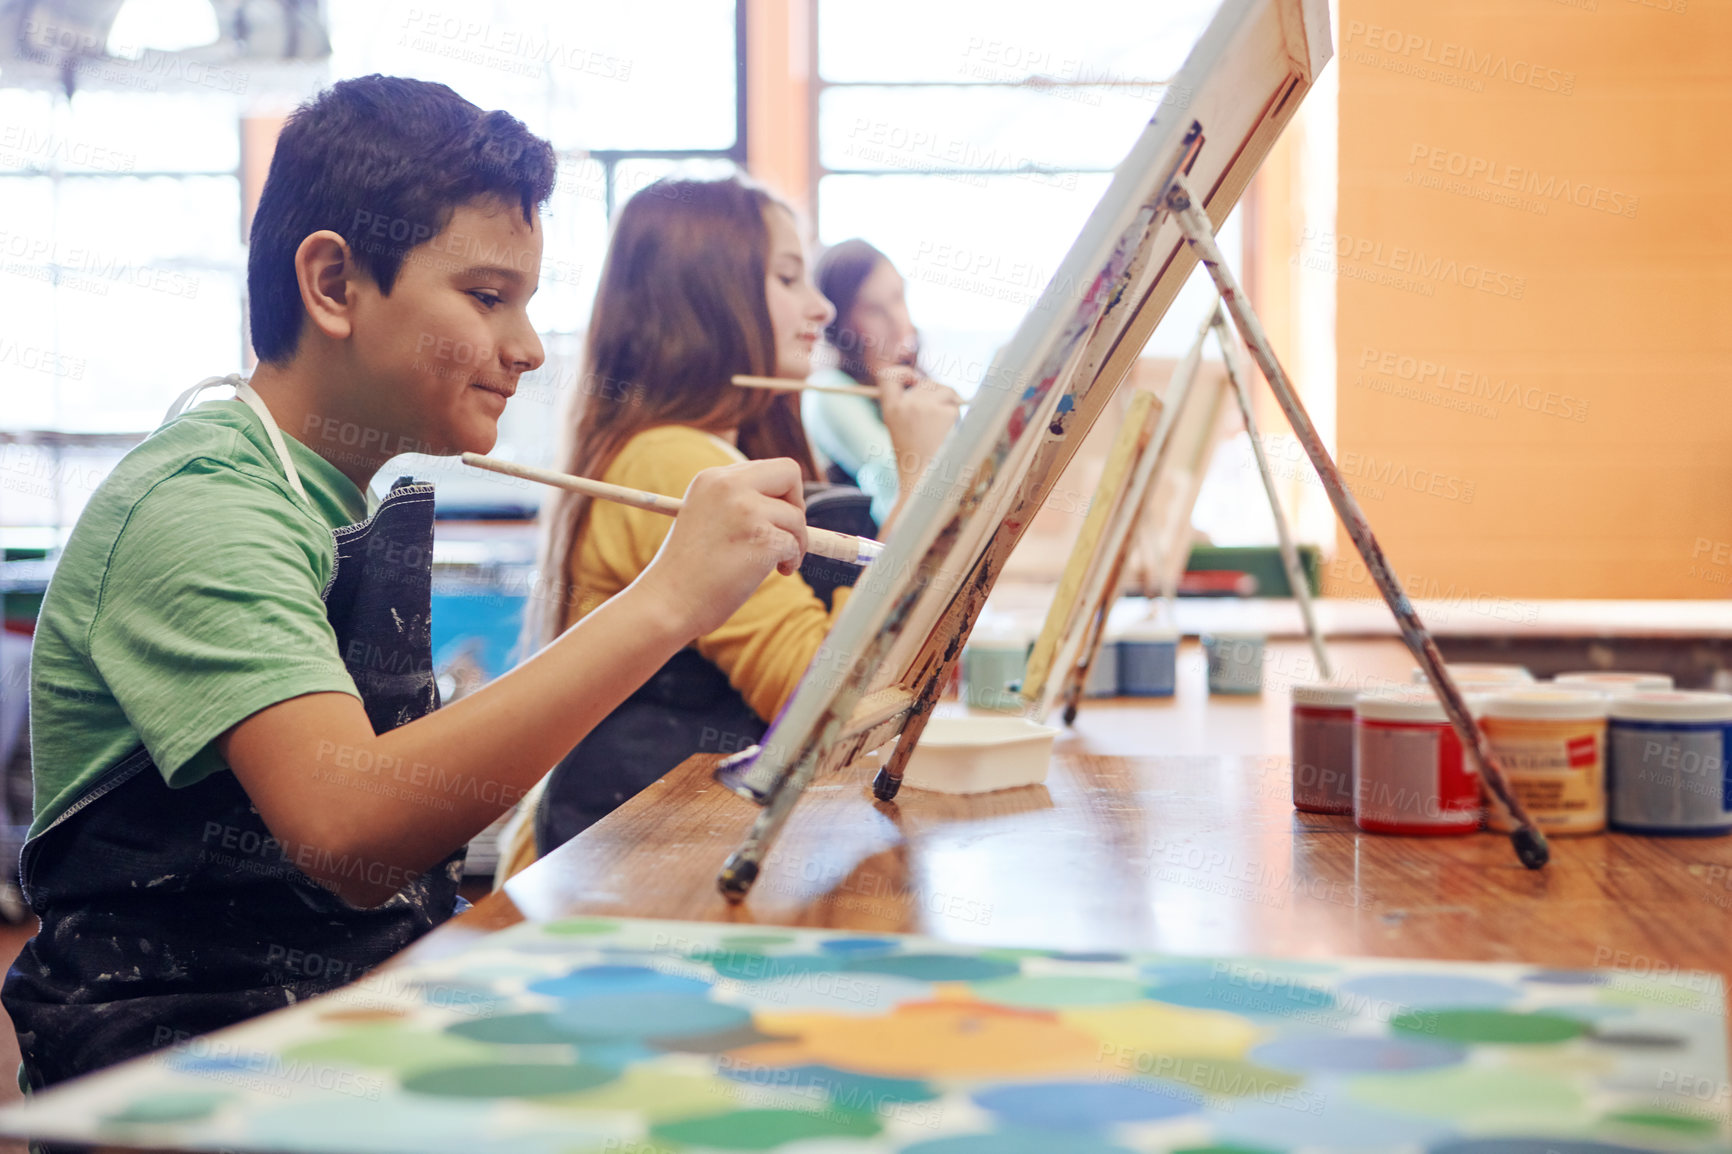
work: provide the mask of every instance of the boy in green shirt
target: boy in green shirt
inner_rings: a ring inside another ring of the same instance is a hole
[[[800,471],[791,461],[759,461],[699,474],[657,560],[633,584],[495,684],[436,712],[429,635],[433,489],[402,479],[371,512],[365,494],[375,471],[396,453],[490,451],[507,398],[544,357],[525,307],[537,284],[543,243],[537,214],[554,184],[553,151],[505,112],[484,112],[440,84],[374,76],[341,82],[295,113],[282,131],[253,224],[247,276],[257,371],[236,397],[175,416],[123,460],[89,502],[66,546],[42,608],[33,654],[31,695],[35,812],[20,879],[42,923],[3,985],[31,1086],[40,1088],[349,982],[455,912],[463,847],[676,651],[724,621],[773,569],[795,569],[805,544]]]

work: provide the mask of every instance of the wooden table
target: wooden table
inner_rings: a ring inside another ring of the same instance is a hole
[[[746,904],[730,907],[714,888],[715,874],[758,810],[710,780],[713,757],[693,757],[616,812],[396,958],[392,963],[452,953],[482,934],[524,920],[595,914],[914,932],[960,942],[1072,949],[1144,949],[1198,955],[1426,957],[1619,969],[1702,989],[1692,970],[1721,971],[1732,943],[1732,839],[1651,839],[1612,834],[1552,841],[1553,862],[1537,873],[1520,867],[1504,837],[1392,838],[1357,833],[1350,818],[1299,814],[1290,807],[1286,685],[1309,674],[1306,646],[1272,642],[1260,698],[1210,697],[1198,647],[1181,649],[1175,699],[1085,703],[1074,731],[1061,735],[1046,785],[962,799],[905,789],[893,805],[871,799],[869,765],[816,784],[801,801]],[[1338,672],[1361,679],[1406,681],[1413,660],[1392,640],[1330,643]]]
[[[1260,699],[1209,698],[1194,645],[1181,653],[1177,699],[1086,704],[1074,731],[1061,736],[1046,785],[965,798],[905,790],[892,805],[871,800],[869,764],[814,785],[795,811],[746,904],[730,907],[717,892],[713,878],[758,811],[709,779],[713,758],[695,757],[411,951],[419,956],[453,950],[476,933],[520,920],[595,914],[916,932],[954,941],[1077,949],[1148,949],[1180,954],[1246,954],[1294,957],[1405,956],[1616,968],[1643,974],[1723,969],[1732,938],[1732,839],[1659,839],[1611,834],[1553,841],[1553,861],[1544,871],[1526,871],[1501,835],[1401,839],[1358,833],[1350,818],[1301,814],[1291,808],[1282,668],[1302,666],[1302,645],[1271,645],[1269,687]],[[1405,680],[1412,659],[1393,641],[1332,644],[1336,664],[1359,676]]]

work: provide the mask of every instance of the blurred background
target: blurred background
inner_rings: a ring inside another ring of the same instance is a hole
[[[665,174],[746,171],[798,207],[815,249],[857,234],[880,246],[903,272],[928,371],[967,396],[1044,285],[1218,3],[1214,0],[937,5],[906,0],[662,0],[652,4],[507,0],[442,7],[371,0],[0,0],[0,529],[9,630],[24,638],[55,549],[108,469],[193,381],[251,367],[244,274],[249,217],[286,112],[334,79],[381,71],[443,81],[480,106],[506,108],[554,143],[561,161],[534,315],[550,356],[505,414],[499,455],[545,463],[564,403],[581,378],[580,349],[613,212],[643,185]],[[1720,602],[1732,577],[1732,307],[1732,6],[1715,0],[1342,0],[1334,14],[1335,56],[1222,231],[1222,242],[1319,426],[1412,593],[1507,622],[1557,598]],[[436,479],[441,513],[439,639],[452,693],[509,663],[539,492],[424,458],[386,467]],[[1322,592],[1354,600],[1374,592],[1259,380],[1265,448]],[[1267,548],[1275,535],[1246,436],[1226,419],[1191,518],[1199,544]],[[1086,508],[1101,454],[1091,441],[1044,514],[1014,574],[1050,583]],[[1136,386],[1160,388],[1214,298],[1194,276],[1132,373]]]

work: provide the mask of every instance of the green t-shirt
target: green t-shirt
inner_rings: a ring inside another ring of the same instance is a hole
[[[35,633],[31,671],[31,747],[35,788],[32,836],[47,827],[109,769],[143,743],[170,787],[184,787],[225,768],[212,740],[266,706],[314,691],[358,692],[342,661],[321,597],[335,565],[332,529],[365,519],[368,501],[360,489],[312,450],[285,434],[285,443],[314,508],[292,491],[259,417],[241,401],[199,405],[163,427],[126,455],[91,498],[73,530],[47,591]]]

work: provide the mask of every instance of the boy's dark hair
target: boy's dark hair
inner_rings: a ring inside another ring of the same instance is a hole
[[[552,147],[505,111],[485,112],[444,85],[406,78],[372,75],[341,81],[295,111],[282,129],[252,224],[248,268],[252,344],[261,361],[284,362],[295,354],[304,313],[294,267],[294,254],[306,236],[325,229],[347,240],[358,266],[388,295],[410,249],[441,233],[458,206],[488,194],[520,205],[527,222],[552,193],[556,164]]]

